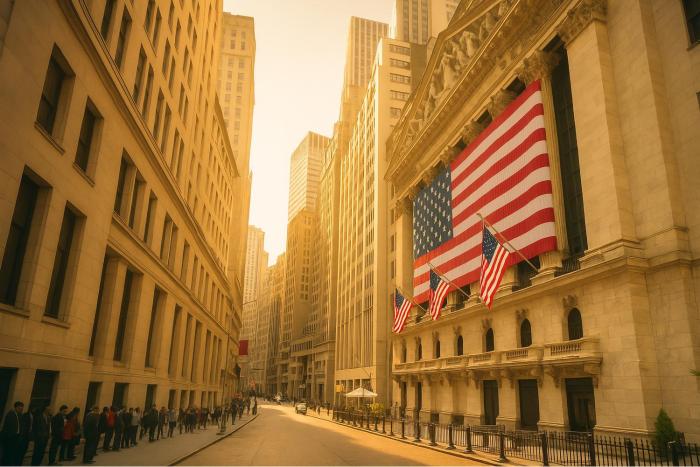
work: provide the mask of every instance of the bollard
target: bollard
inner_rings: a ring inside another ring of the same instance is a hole
[[[503,462],[507,461],[505,454],[505,436],[504,432],[501,431],[498,433],[499,437],[499,462]]]
[[[594,466],[596,465],[596,460],[595,445],[593,436],[590,432],[587,435],[589,454],[590,462],[589,460],[589,465]]]
[[[430,423],[428,426],[430,443],[429,442],[430,446],[437,446],[436,439],[436,428],[434,423]]]
[[[366,429],[369,430],[370,430],[370,416],[368,412],[366,422]]]
[[[679,466],[680,465],[679,461],[678,444],[676,441],[672,441],[667,444],[668,448],[671,453],[672,464],[675,466]]]
[[[401,421],[401,439],[406,439],[405,434],[405,419],[402,418]]]
[[[385,427],[386,422],[386,418],[384,414],[382,417],[382,433],[385,434],[386,434]]]
[[[634,447],[632,442],[629,438],[625,438],[624,442],[626,450],[627,456],[627,465],[631,466],[635,466],[635,462]]]
[[[453,439],[453,425],[449,423],[448,428],[448,445],[447,450],[451,450],[455,449],[455,447]]]
[[[548,441],[547,434],[544,432],[540,434],[541,441],[542,457],[543,466],[548,466],[549,464],[548,453]]]
[[[374,431],[377,432],[378,432],[378,416],[375,415]]]
[[[390,431],[389,435],[393,437],[395,435],[393,431],[393,420],[394,422],[393,416],[390,416]]]
[[[467,453],[473,453],[471,435],[471,430],[470,426],[466,426],[466,446],[467,444],[465,451]]]
[[[420,422],[418,419],[416,422],[415,420],[414,431],[414,442],[421,442],[421,441],[420,434],[421,436],[420,429]]]

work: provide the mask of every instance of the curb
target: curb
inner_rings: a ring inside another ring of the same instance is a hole
[[[409,439],[402,439],[399,437],[392,436],[364,428],[346,424],[330,419],[325,419],[314,415],[314,418],[327,421],[338,425],[376,435],[406,444],[420,447],[456,457],[480,463],[481,464],[494,466],[513,465],[524,465],[515,463],[509,460],[506,464],[495,461],[486,457],[477,457],[466,454],[457,450],[451,450],[437,446],[431,446],[428,444],[421,442],[415,442]]]
[[[238,431],[249,423],[256,419],[259,415],[259,413],[246,420],[244,423],[238,425],[237,428],[233,429],[231,432],[227,433],[187,454],[176,459],[167,464],[169,466],[173,466],[177,465],[181,463],[187,459],[193,456],[215,444],[227,438]]]

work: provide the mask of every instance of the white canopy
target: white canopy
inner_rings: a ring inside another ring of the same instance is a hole
[[[355,398],[366,398],[364,397],[371,398],[376,397],[379,395],[367,389],[360,387],[350,392],[346,393],[346,397]]]

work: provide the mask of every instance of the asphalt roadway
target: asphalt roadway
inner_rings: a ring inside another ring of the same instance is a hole
[[[240,430],[187,459],[179,465],[464,465],[470,463],[462,458],[358,430],[315,417],[296,414],[291,406],[261,405],[258,418]]]

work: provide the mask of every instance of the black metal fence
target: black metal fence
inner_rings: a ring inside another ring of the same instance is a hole
[[[503,425],[458,425],[423,422],[409,416],[401,418],[369,414],[358,411],[343,411],[335,410],[332,418],[339,422],[390,435],[399,438],[428,443],[432,445],[444,445],[449,449],[461,449],[465,452],[479,451],[497,455],[502,462],[509,457],[516,457],[542,463],[546,465],[583,465],[638,466],[667,465],[681,466],[700,465],[700,445],[685,442],[683,436],[665,446],[658,446],[650,440],[607,436],[599,436],[584,432],[559,432],[507,431]]]

